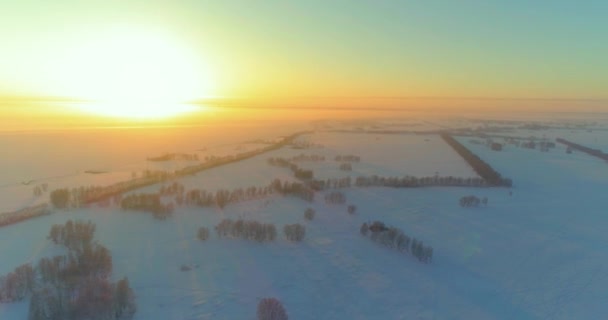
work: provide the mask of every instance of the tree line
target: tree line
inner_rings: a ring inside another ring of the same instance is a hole
[[[232,238],[238,238],[248,240],[252,240],[260,242],[275,241],[277,234],[277,230],[274,224],[266,224],[255,221],[239,219],[235,221],[231,219],[224,219],[214,227],[216,233],[219,238],[231,237]]]
[[[27,207],[16,211],[0,213],[0,227],[9,225],[37,217],[49,214],[50,212],[47,204],[36,205],[38,206]]]
[[[455,139],[450,135],[446,133],[441,133],[440,135],[443,140],[449,145],[472,167],[475,172],[487,182],[490,186],[501,186],[512,187],[512,180],[508,178],[504,178],[488,164]]]
[[[587,147],[583,145],[572,142],[561,138],[557,138],[556,141],[565,145],[572,149],[578,150],[607,161],[608,161],[608,154],[607,154],[603,152],[599,149],[595,149]]]
[[[131,191],[165,181],[195,174],[201,171],[213,168],[219,166],[247,159],[260,154],[281,148],[293,142],[299,135],[308,133],[308,131],[294,133],[285,137],[273,144],[256,150],[221,157],[207,158],[207,162],[182,168],[172,172],[156,170],[157,171],[145,170],[141,177],[119,182],[108,186],[83,186],[71,189],[62,188],[60,192],[50,196],[51,203],[57,208],[62,209],[73,207],[77,208],[89,204],[102,201],[107,201],[116,196]]]
[[[230,238],[241,239],[260,242],[270,242],[275,241],[277,234],[277,229],[274,224],[264,223],[252,220],[246,220],[242,219],[234,220],[227,218],[219,222],[214,228],[218,238]],[[298,223],[294,224],[288,224],[283,227],[283,232],[286,239],[293,242],[299,242],[304,239],[306,232],[305,226]],[[197,232],[197,238],[202,241],[208,240],[210,236],[208,227],[200,227]]]
[[[358,156],[354,155],[338,155],[333,159],[337,162],[360,162],[361,160],[362,159]]]
[[[425,246],[423,242],[407,235],[399,228],[387,226],[382,221],[376,221],[369,223],[363,223],[360,229],[361,236],[367,237],[371,240],[387,247],[392,248],[405,253],[409,253],[415,257],[420,261],[424,263],[432,263],[433,249],[431,246]]]

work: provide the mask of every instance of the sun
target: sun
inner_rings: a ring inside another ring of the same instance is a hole
[[[167,34],[159,31],[123,29],[109,31],[77,46],[64,57],[61,77],[57,79],[71,96],[81,98],[92,102],[78,104],[78,108],[86,112],[104,116],[127,118],[164,118],[198,110],[195,106],[185,104],[185,102],[210,95],[211,85],[209,69],[202,67],[202,58]]]

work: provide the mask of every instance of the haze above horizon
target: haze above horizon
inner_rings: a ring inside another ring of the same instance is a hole
[[[564,108],[564,102],[575,101],[569,108],[604,109],[607,100],[608,48],[607,21],[608,3],[601,1],[538,1],[533,3],[525,1],[433,1],[295,1],[276,3],[264,1],[95,1],[84,3],[72,0],[46,2],[27,0],[0,4],[0,10],[5,13],[0,34],[4,40],[0,58],[0,97],[66,97],[91,100],[100,103],[82,107],[80,111],[110,116],[140,118],[163,117],[191,111],[191,107],[174,107],[179,103],[204,100],[230,106],[241,103],[256,106],[399,108],[404,107],[436,108],[442,106],[463,107],[468,101],[483,108],[479,101],[496,101],[505,108],[514,106],[503,101],[531,101],[539,108]]]

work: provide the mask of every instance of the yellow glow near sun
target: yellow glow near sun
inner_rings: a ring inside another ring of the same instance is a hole
[[[92,101],[91,103],[82,103],[77,107],[86,112],[107,116],[133,118],[162,118],[196,110],[199,108],[184,103],[210,94],[211,87],[209,71],[201,67],[201,58],[164,33],[129,29],[117,29],[78,45],[65,56],[61,67],[62,73],[58,78],[64,92],[70,95]]]

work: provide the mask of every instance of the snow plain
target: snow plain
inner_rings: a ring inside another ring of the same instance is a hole
[[[179,207],[171,219],[159,221],[146,214],[121,211],[113,207],[60,212],[0,229],[0,274],[5,274],[20,264],[58,253],[59,249],[45,239],[51,224],[73,219],[91,220],[97,224],[96,239],[112,251],[115,278],[128,276],[137,296],[138,311],[134,319],[254,319],[257,302],[263,297],[274,296],[280,299],[293,319],[599,319],[608,314],[608,283],[607,216],[608,163],[581,153],[566,154],[562,145],[547,153],[508,146],[500,153],[483,146],[469,143],[470,137],[460,137],[460,141],[504,175],[513,179],[512,196],[506,188],[485,188],[439,187],[414,189],[360,188],[344,189],[348,203],[358,207],[356,215],[347,215],[345,205],[326,205],[321,194],[312,205],[296,198],[275,196],[226,206],[223,210]],[[266,159],[271,156],[294,156],[301,153],[328,155],[326,163],[313,164],[315,172],[327,177],[363,174],[394,175],[434,175],[473,176],[472,169],[436,136],[414,135],[371,135],[336,133],[318,133],[300,138],[323,146],[306,150],[285,148],[240,162],[212,169],[179,181],[188,188],[196,187],[209,190],[264,185],[276,178],[287,179],[291,176],[286,169],[268,166]],[[241,240],[218,239],[213,231],[210,241],[202,242],[196,239],[196,231],[201,225],[211,228],[225,217],[250,219],[275,223],[280,230],[284,224],[300,222],[306,224],[306,239],[300,244],[289,243],[281,236],[273,243],[260,244]],[[410,257],[380,246],[360,236],[358,231],[361,223],[377,219],[398,227],[435,248],[434,262],[428,266]],[[363,162],[354,164],[351,174],[335,170],[337,164],[329,156],[346,153],[360,155]],[[0,305],[0,319],[24,319],[28,309],[25,303]],[[489,206],[465,209],[458,206],[458,198],[470,194],[489,198]],[[306,223],[302,212],[310,206],[317,210],[315,220]],[[180,272],[181,265],[193,266],[191,271]]]

